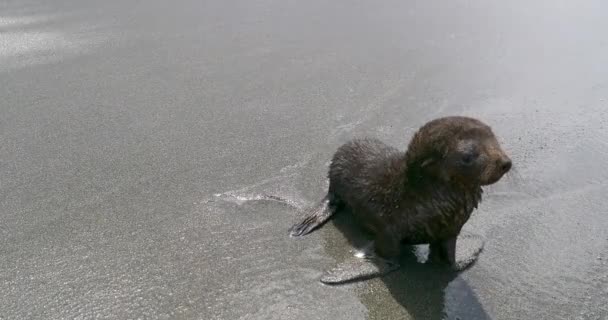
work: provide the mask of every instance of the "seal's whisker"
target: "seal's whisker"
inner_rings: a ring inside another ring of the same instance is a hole
[[[508,181],[512,182],[515,186],[520,187],[524,186],[523,185],[524,180],[517,166],[513,166],[511,170],[506,174],[505,175]]]

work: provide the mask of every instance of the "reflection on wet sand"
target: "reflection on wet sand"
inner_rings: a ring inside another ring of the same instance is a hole
[[[355,278],[347,283],[361,283],[365,282],[360,291],[361,300],[369,308],[369,319],[387,319],[399,314],[406,319],[490,319],[473,291],[463,279],[459,277],[457,273],[447,266],[425,263],[428,246],[409,246],[409,250],[405,250],[399,261],[400,268],[381,277],[376,277],[369,275]],[[359,248],[365,247],[369,242],[368,238],[353,222],[347,212],[338,212],[332,222],[352,247]],[[340,264],[345,268],[342,272],[358,273],[362,270],[347,270],[349,265],[355,268],[361,268],[370,269],[362,263],[357,263],[362,259],[352,256],[344,256],[339,252],[335,252],[338,260],[346,260]],[[334,247],[332,239],[328,239],[328,252],[332,253],[336,250],[346,249],[342,246]],[[387,267],[376,262],[376,269],[381,270]],[[394,299],[387,299],[388,293]]]

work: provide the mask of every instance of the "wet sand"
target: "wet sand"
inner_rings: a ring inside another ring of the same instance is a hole
[[[527,319],[608,319],[608,218],[607,211],[608,109],[608,5],[602,1],[450,1],[212,1],[33,1],[2,1],[0,11],[0,253],[0,319]],[[327,162],[337,146],[353,136],[373,136],[404,149],[415,128],[435,117],[454,114],[478,117],[491,125],[515,163],[515,172],[486,191],[484,201],[464,229],[485,238],[485,249],[474,267],[457,276],[404,257],[402,269],[384,278],[335,288],[318,282],[324,271],[352,257],[352,247],[333,222],[303,239],[290,239],[286,231],[304,209],[323,197]]]

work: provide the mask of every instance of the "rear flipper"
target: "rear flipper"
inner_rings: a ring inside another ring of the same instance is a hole
[[[335,205],[330,201],[329,196],[326,196],[316,207],[310,210],[302,221],[292,226],[289,230],[290,236],[294,237],[303,236],[313,231],[322,225],[330,219],[337,209]]]
[[[377,255],[374,251],[374,244],[373,242],[355,254],[355,256],[341,263],[327,272],[320,280],[322,283],[332,285],[345,284],[363,281],[384,276],[396,270],[400,267],[396,261],[383,258]]]

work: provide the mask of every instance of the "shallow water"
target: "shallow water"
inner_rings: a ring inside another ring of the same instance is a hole
[[[608,133],[608,5],[603,1],[450,1],[301,2],[285,1],[52,1],[29,0],[0,2],[0,242],[0,319],[116,318],[186,319],[608,319],[608,217],[606,213]],[[455,114],[475,116],[490,124],[513,160],[516,171],[486,190],[484,201],[465,228],[485,238],[485,247],[474,267],[458,275],[424,265],[411,256],[403,257],[403,268],[386,277],[344,286],[326,286],[319,282],[325,271],[354,256],[355,250],[333,223],[302,239],[291,239],[286,231],[306,207],[314,205],[324,194],[327,161],[337,146],[353,136],[375,136],[402,149],[419,125],[432,118]]]

